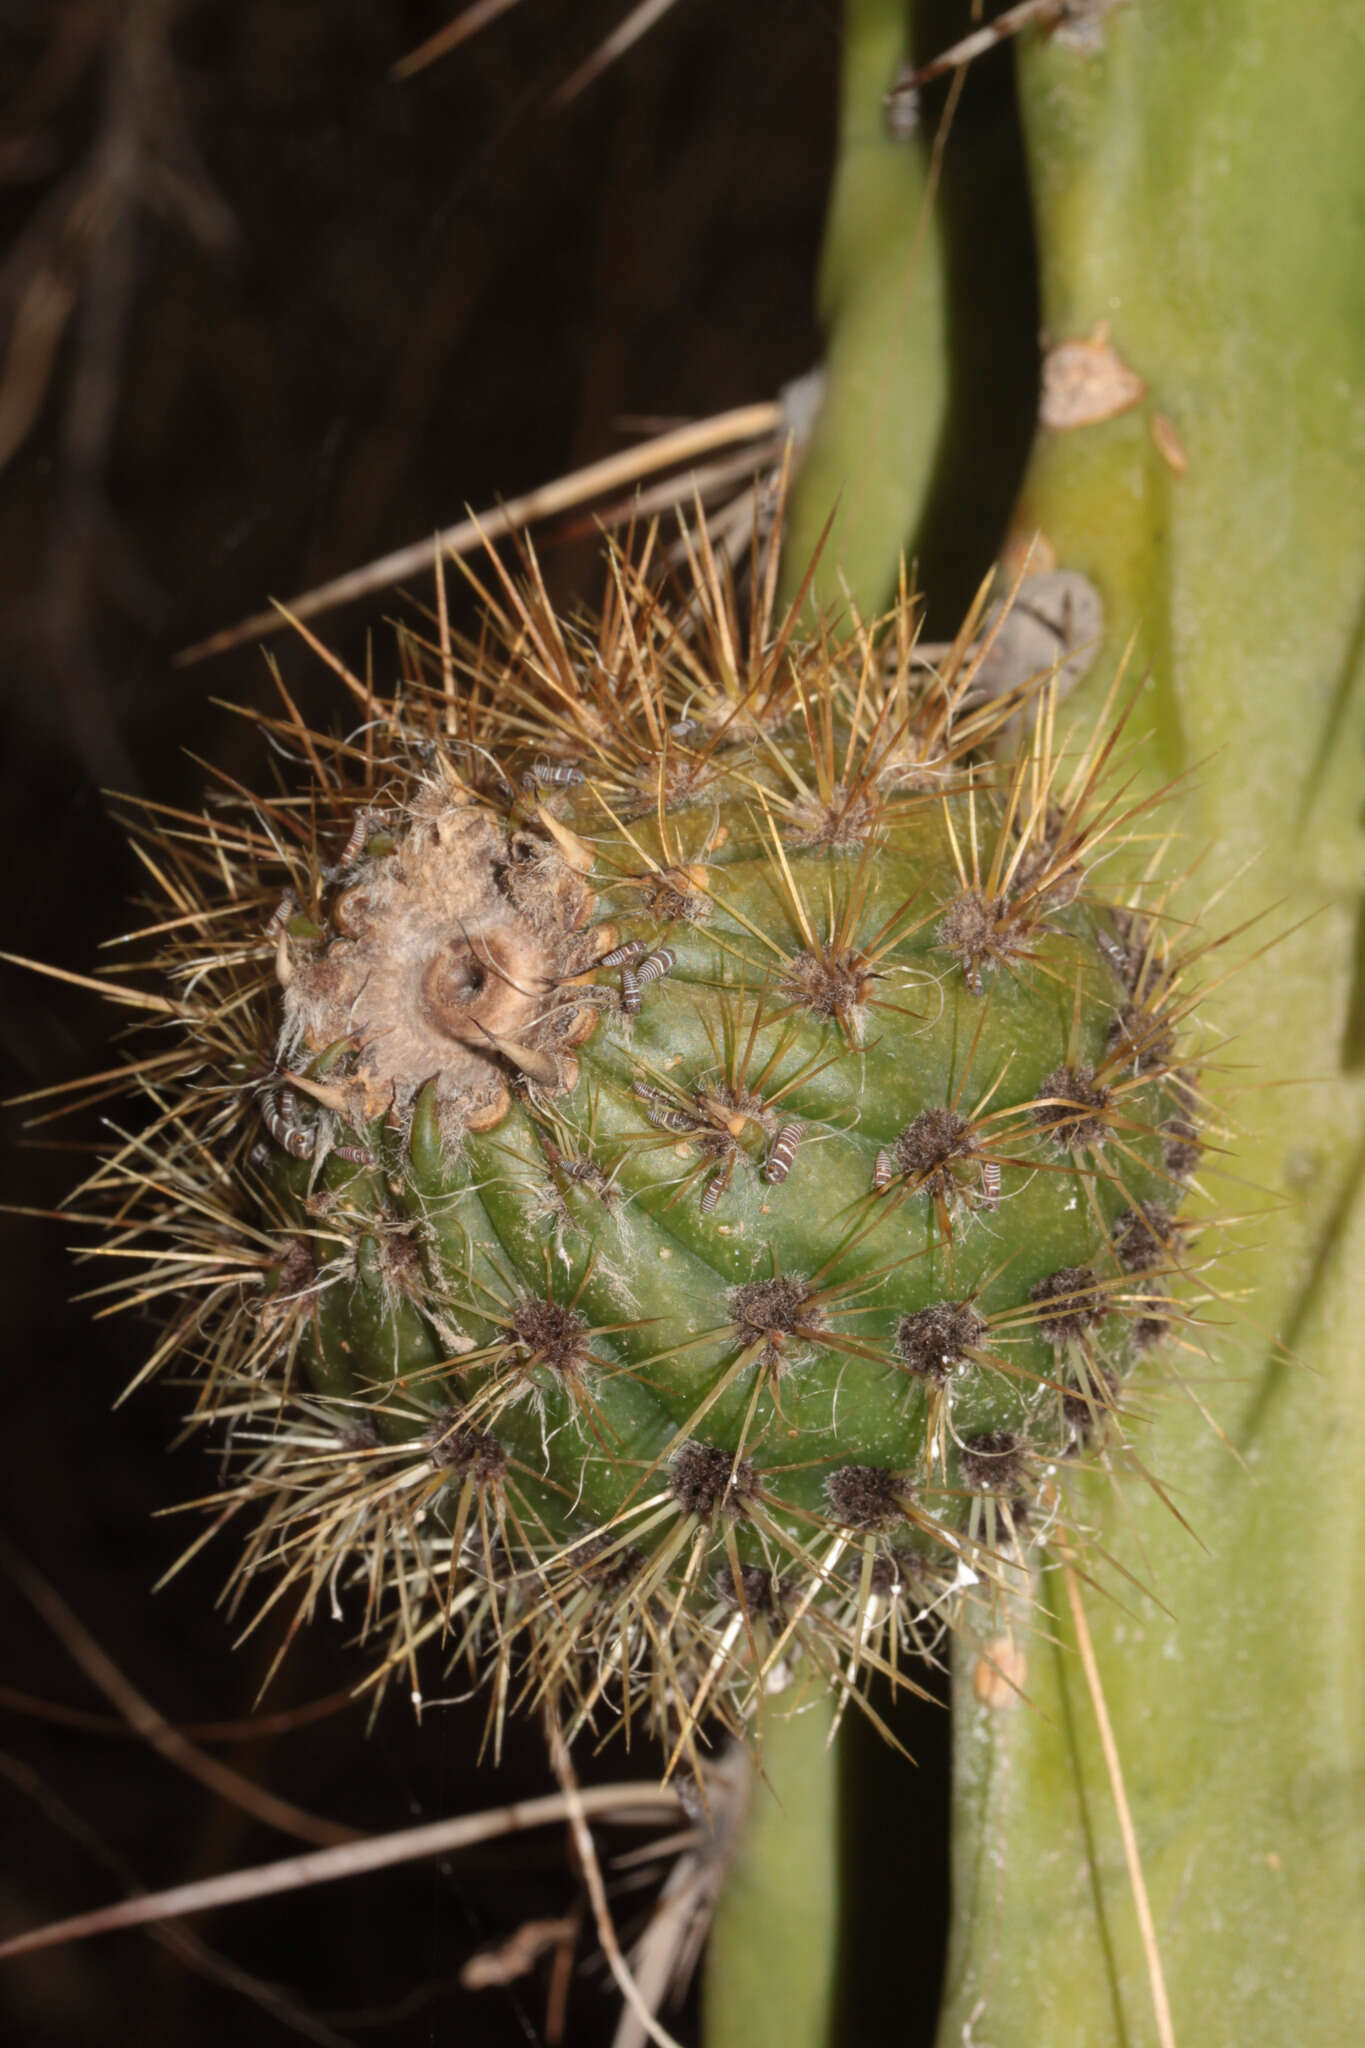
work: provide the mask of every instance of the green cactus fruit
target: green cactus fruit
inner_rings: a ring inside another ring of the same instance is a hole
[[[353,730],[308,732],[290,706],[270,735],[301,766],[298,787],[259,801],[231,788],[192,825],[148,812],[149,856],[168,893],[179,1051],[158,1042],[139,1074],[156,1116],[96,1177],[115,1207],[121,1247],[151,1258],[132,1292],[178,1303],[156,1359],[186,1352],[201,1371],[200,1420],[226,1420],[235,1476],[213,1513],[255,1517],[239,1572],[309,1611],[327,1602],[377,1647],[376,1684],[400,1674],[418,1695],[421,1645],[491,1686],[494,1707],[552,1701],[570,1726],[637,1718],[683,1747],[703,1712],[743,1727],[763,1696],[802,1676],[849,1696],[928,1651],[964,1603],[986,1603],[1064,1508],[1066,1473],[1125,1453],[1122,1387],[1137,1354],[1174,1337],[1193,1312],[1187,1230],[1175,1215],[1199,1157],[1204,1112],[1184,1033],[1196,947],[1155,880],[1120,907],[1108,901],[1105,860],[1149,809],[1124,802],[1113,736],[1065,734],[1046,686],[1013,766],[991,755],[1021,696],[987,697],[972,621],[937,669],[916,657],[908,598],[877,625],[827,623],[811,638],[774,616],[775,553],[760,562],[743,603],[714,568],[703,544],[680,602],[619,559],[598,628],[556,619],[537,577],[493,586],[477,645],[400,643],[402,682],[389,698],[349,677]]]

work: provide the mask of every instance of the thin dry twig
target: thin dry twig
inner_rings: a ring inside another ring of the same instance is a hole
[[[567,105],[622,56],[669,12],[676,0],[639,0],[639,4],[633,8],[611,33],[604,38],[590,57],[571,74],[554,92],[551,103],[556,108]]]
[[[281,1989],[252,1975],[213,1949],[187,1927],[152,1925],[149,1935],[191,1970],[249,2000],[285,2026],[322,2048],[347,2048],[346,2041],[322,2021],[300,2007]],[[75,1842],[134,1897],[143,1891],[132,1867],[106,1843],[86,1819],[67,1805],[39,1776],[16,1758],[0,1754],[0,1774],[44,1811],[46,1818]]]
[[[1060,1564],[1085,1678],[1098,1729],[1121,1838],[1145,1958],[1158,2039],[1162,2048],[1176,2048],[1176,2040],[1158,1942],[1119,1756],[1078,1582],[1067,1551],[1060,1547]]]
[[[450,21],[392,66],[389,76],[396,82],[404,81],[428,67],[516,5],[519,0],[474,0],[474,4],[465,7]]]
[[[361,1840],[356,1831],[313,1815],[257,1785],[227,1765],[203,1753],[171,1724],[131,1685],[54,1588],[5,1537],[0,1537],[0,1563],[81,1669],[118,1710],[133,1731],[170,1762],[231,1803],[281,1831],[325,1847]]]
[[[662,1811],[677,1813],[680,1801],[672,1788],[646,1783],[619,1783],[576,1790],[571,1798],[563,1792],[361,1840],[330,1849],[317,1850],[127,1900],[36,1928],[0,1943],[0,1960],[110,1931],[181,1917],[187,1914],[283,1893],[428,1857],[449,1854],[478,1842],[570,1819],[572,1811],[624,1821]]]
[[[566,1743],[557,1724],[551,1721],[549,1727],[552,1766],[562,1786],[565,1808],[577,1850],[601,1946],[614,1979],[629,2010],[659,2048],[680,2048],[680,2044],[659,2022],[649,2008],[620,1949],[609,1907],[605,1886],[587,1820],[586,1794],[579,1789]]]
[[[355,1705],[354,1689],[347,1687],[292,1708],[231,1719],[171,1725],[175,1733],[193,1742],[255,1743],[289,1733]],[[135,1740],[142,1739],[142,1733],[117,1716],[41,1697],[7,1684],[0,1684],[0,1710],[99,1736]]]
[[[459,1973],[462,1988],[474,1990],[505,1986],[529,1974],[543,1955],[573,1937],[578,1927],[578,1916],[572,1913],[558,1918],[526,1920],[512,1934],[494,1946],[479,1951],[466,1962]]]
[[[532,523],[582,505],[602,493],[619,490],[640,478],[739,441],[759,441],[780,431],[784,416],[780,402],[771,401],[738,408],[669,431],[630,449],[591,464],[517,498],[475,514],[425,540],[402,548],[288,601],[283,610],[274,606],[179,652],[176,665],[187,666],[283,628],[286,624],[313,617],[431,569],[442,554],[460,556]],[[679,479],[679,501],[691,494],[687,477]]]

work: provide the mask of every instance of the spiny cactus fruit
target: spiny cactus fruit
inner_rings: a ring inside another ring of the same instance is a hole
[[[1051,692],[1011,766],[990,745],[1021,707],[977,685],[991,643],[965,630],[936,670],[917,660],[908,596],[875,626],[776,619],[774,550],[737,596],[700,535],[680,600],[619,556],[597,627],[556,618],[537,575],[490,578],[476,644],[401,633],[391,696],[341,670],[352,716],[332,735],[307,730],[291,705],[265,729],[298,778],[269,799],[225,785],[199,819],[146,811],[147,857],[170,906],[155,917],[162,1009],[179,1024],[134,1070],[155,1114],[93,1177],[139,1274],[129,1293],[176,1304],[152,1363],[187,1355],[201,1379],[197,1418],[224,1424],[235,1475],[212,1512],[252,1526],[236,1577],[347,1618],[419,1697],[422,1645],[508,1704],[552,1701],[570,1726],[639,1720],[684,1746],[704,1711],[744,1727],[761,1697],[803,1674],[848,1696],[929,1651],[964,1600],[987,1600],[1058,1516],[1066,1470],[1123,1452],[1123,1388],[1137,1355],[1174,1337],[1189,1314],[1188,1233],[1176,1214],[1201,1152],[1201,1087],[1181,1042],[1196,944],[1168,945],[1165,882],[1110,902],[1105,862],[1144,811],[1111,786],[1115,738],[1063,735]]]

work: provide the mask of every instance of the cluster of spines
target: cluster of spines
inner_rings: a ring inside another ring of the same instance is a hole
[[[406,821],[446,799],[479,806],[595,882],[612,906],[605,944],[585,977],[626,1033],[690,929],[726,922],[723,847],[700,805],[740,782],[794,936],[736,954],[725,1042],[696,1086],[633,1061],[633,1093],[649,1127],[697,1155],[682,1183],[711,1217],[743,1156],[779,1192],[816,1120],[783,1104],[805,1078],[863,1046],[900,942],[918,932],[987,1008],[992,977],[1058,976],[1037,951],[1055,916],[1083,899],[1086,862],[1138,814],[1098,795],[1109,744],[1085,748],[1064,789],[1050,736],[1004,777],[972,762],[1017,703],[971,708],[971,671],[912,680],[905,605],[891,635],[856,623],[843,647],[822,644],[817,674],[756,583],[747,642],[702,539],[686,636],[639,571],[623,559],[596,639],[557,620],[537,581],[484,592],[503,652],[402,642],[407,681],[391,701],[344,675],[365,716],[354,739],[328,741],[288,715],[260,722],[312,769],[309,798],[244,804],[230,787],[196,832],[147,814],[181,930],[159,968],[186,992],[168,1003],[188,1028],[183,1057],[155,1055],[130,1070],[155,1105],[153,1130],[117,1151],[88,1186],[116,1204],[149,1259],[136,1299],[181,1298],[156,1362],[188,1348],[207,1366],[201,1413],[230,1417],[243,1478],[216,1506],[264,1503],[238,1582],[269,1566],[309,1611],[345,1578],[365,1585],[362,1632],[389,1631],[380,1673],[409,1669],[425,1638],[497,1676],[496,1697],[568,1686],[589,1718],[608,1694],[664,1723],[716,1709],[738,1720],[798,1652],[846,1691],[928,1649],[968,1589],[991,1583],[1023,1540],[1037,1486],[1027,1437],[994,1429],[957,1441],[958,1488],[947,1485],[952,1377],[980,1363],[1007,1375],[1010,1335],[1033,1328],[1055,1349],[1057,1407],[1074,1452],[1102,1449],[1119,1390],[1092,1337],[1113,1316],[1145,1343],[1188,1312],[1170,1294],[1186,1245],[1172,1212],[1198,1159],[1204,1123],[1196,1079],[1177,1063],[1176,1027],[1191,1006],[1153,916],[1119,915],[1098,928],[1125,993],[1101,1059],[1063,1058],[1028,1102],[992,1111],[993,1085],[964,1108],[968,1058],[954,1098],[913,1118],[870,1164],[867,1213],[835,1240],[828,1268],[877,1221],[877,1205],[925,1200],[942,1247],[1007,1197],[1004,1173],[1062,1171],[1092,1187],[1139,1132],[1125,1099],[1162,1081],[1173,1098],[1160,1135],[1172,1203],[1134,1202],[1102,1233],[1113,1273],[1062,1266],[1002,1316],[949,1296],[901,1318],[884,1362],[927,1390],[924,1467],[903,1471],[827,1458],[819,1512],[793,1508],[747,1456],[680,1427],[605,1524],[575,1535],[544,1517],[544,1474],[498,1440],[499,1416],[547,1376],[575,1395],[584,1457],[622,1461],[594,1430],[592,1328],[549,1278],[539,1298],[509,1284],[500,1302],[432,1273],[417,1205],[391,1202],[416,1139],[412,1111],[357,1128],[334,1081],[355,1049],[344,1041],[286,1060],[276,1036],[275,987],[289,945],[320,943],[346,889],[400,846]],[[355,1292],[366,1245],[382,1321],[426,1327],[432,1387],[475,1385],[474,1397],[434,1406],[421,1368],[376,1395],[308,1387],[320,1312]],[[789,1352],[804,1342],[866,1356],[842,1319],[855,1284],[781,1272],[731,1291],[727,1317],[777,1405]],[[602,1146],[555,1092],[559,1071],[508,1054],[509,1078],[534,1129],[560,1228],[570,1195],[617,1195],[629,1135]],[[960,885],[947,904],[906,904],[868,931],[876,858],[899,821],[939,806]],[[828,1022],[837,1044],[778,1085],[752,1065],[760,1022]],[[825,916],[804,901],[785,849],[844,862]],[[459,1323],[472,1304],[491,1338],[473,1344]],[[591,818],[614,835],[604,867]],[[772,767],[784,729],[801,739]]]

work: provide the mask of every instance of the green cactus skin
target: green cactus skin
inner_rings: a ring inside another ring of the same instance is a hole
[[[793,507],[785,576],[793,593],[833,514],[816,588],[834,602],[845,587],[866,595],[874,611],[886,601],[926,493],[947,407],[946,314],[939,230],[926,157],[889,133],[883,94],[907,53],[909,14],[903,0],[848,0],[844,8],[839,156],[827,217],[818,297],[820,318],[827,332],[823,401],[802,462],[802,485]]]
[[[1261,1215],[1219,1282],[1248,1306],[1210,1343],[1201,1378],[1214,1419],[1245,1467],[1190,1412],[1163,1412],[1150,1451],[1204,1547],[1169,1518],[1140,1509],[1126,1527],[1105,1507],[1098,1525],[1159,1597],[1128,1616],[1093,1600],[1087,1607],[1146,1874],[1177,2040],[1322,2046],[1354,2038],[1365,2004],[1359,1913],[1365,1853],[1360,1487],[1362,1440],[1359,968],[1362,557],[1359,512],[1365,461],[1365,156],[1357,114],[1365,51],[1360,16],[1327,7],[1142,3],[1107,16],[1103,54],[1085,60],[1038,39],[1021,48],[1022,89],[1038,220],[1045,323],[1053,340],[1088,336],[1099,321],[1149,388],[1143,404],[1099,424],[1039,437],[1019,516],[1103,590],[1115,646],[1137,631],[1137,660],[1151,674],[1142,714],[1156,774],[1199,765],[1181,816],[1188,843],[1212,849],[1201,878],[1231,921],[1259,914],[1278,943],[1210,1000],[1206,1016],[1233,1044],[1224,1081],[1238,1135],[1226,1164]],[[994,1717],[959,1692],[955,1929],[941,2041],[957,2044],[968,2021],[996,2047],[1156,2040],[1151,1998],[1091,1710],[1066,1629],[1063,1648],[1035,1671],[1036,1715]]]
[[[801,1678],[845,1696],[885,1669],[901,1682],[963,1606],[986,1610],[1058,1511],[1060,1474],[1120,1443],[1121,1388],[1139,1351],[1193,1311],[1172,1294],[1189,1262],[1180,1206],[1202,1095],[1176,1041],[1193,993],[1161,931],[1164,884],[1120,914],[1094,894],[1110,846],[1146,816],[1106,790],[1111,740],[1061,746],[1047,701],[1035,744],[1013,767],[972,763],[1017,703],[978,699],[976,658],[927,674],[914,665],[907,611],[805,642],[770,616],[773,561],[742,624],[703,549],[685,629],[626,567],[597,640],[554,619],[539,583],[498,592],[461,694],[422,679],[416,642],[397,698],[365,694],[364,745],[280,723],[280,742],[309,765],[307,792],[214,811],[185,845],[152,824],[173,900],[192,909],[166,964],[185,985],[184,1083],[154,1066],[158,1130],[104,1168],[99,1183],[189,1293],[171,1338],[207,1365],[202,1415],[228,1417],[240,1472],[226,1505],[264,1510],[241,1567],[309,1610],[340,1599],[390,1675],[421,1689],[417,1652],[428,1639],[490,1690],[495,1725],[514,1699],[548,1705],[573,1728],[638,1716],[684,1754],[705,1712],[744,1727],[764,1693]]]
[[[779,1700],[761,1717],[762,1774],[751,1777],[748,1811],[739,1820],[737,1853],[724,1882],[725,1911],[714,1920],[706,1952],[703,1986],[702,2040],[825,2042],[835,1991],[836,1944],[829,1937],[838,1915],[840,1880],[838,1861],[828,1851],[837,1820],[836,1786],[829,1765],[831,1711],[817,1704],[801,1714],[782,1713]],[[788,1965],[776,1978],[768,1967],[764,1944],[750,1941],[750,1928],[756,1920],[781,1926],[789,1942]]]

